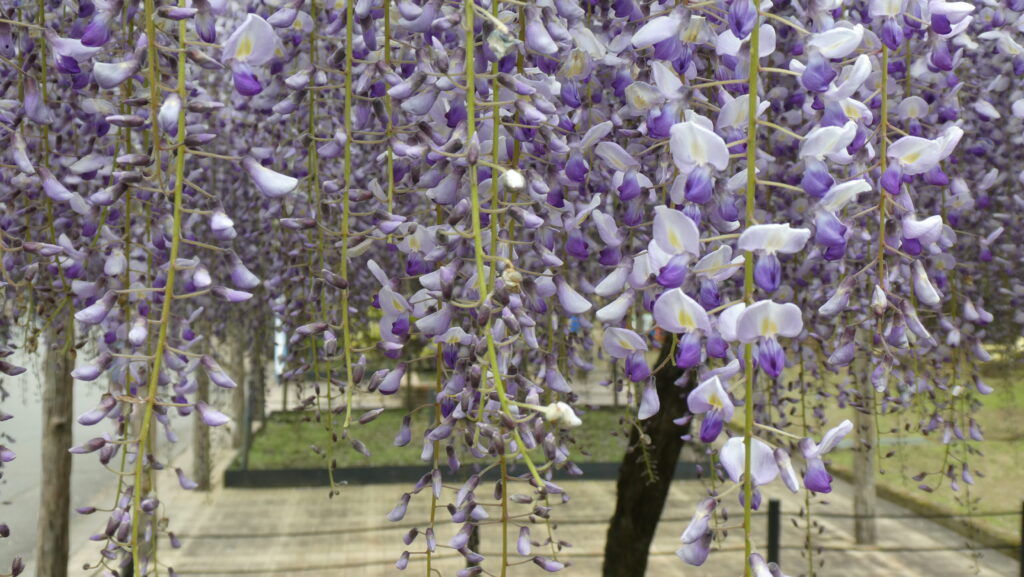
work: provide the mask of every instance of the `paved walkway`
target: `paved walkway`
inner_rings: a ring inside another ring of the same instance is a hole
[[[326,488],[298,489],[216,489],[210,494],[186,492],[168,483],[161,490],[171,512],[170,527],[182,537],[184,548],[174,551],[162,541],[160,559],[182,576],[221,577],[235,575],[262,577],[289,575],[304,577],[373,577],[399,574],[392,564],[405,548],[400,538],[411,528],[429,517],[429,489],[415,497],[404,522],[391,524],[384,518],[406,488],[400,485],[342,486],[340,495],[328,501]],[[851,512],[850,487],[838,481],[826,504],[819,500],[813,506],[822,532],[816,539],[815,564],[825,562],[816,575],[852,577],[963,576],[1019,576],[1018,562],[993,551],[972,552],[962,537],[922,519],[879,519],[879,546],[862,548],[852,544],[852,521],[826,515]],[[570,481],[563,483],[573,500],[553,510],[556,538],[573,543],[558,558],[571,564],[563,575],[599,576],[607,523],[614,506],[614,483],[610,481]],[[734,576],[742,574],[742,537],[735,531],[703,568],[687,567],[674,556],[677,540],[703,490],[699,481],[676,481],[652,548],[648,576]],[[787,515],[783,520],[783,567],[791,576],[806,574],[807,562],[802,555],[803,530],[796,529]],[[491,563],[500,550],[500,529],[493,527],[482,532],[480,551]],[[95,558],[95,544],[78,549],[72,560],[72,576],[88,575],[78,569]],[[444,576],[453,576],[464,562],[441,548],[440,558],[435,564]],[[438,510],[438,543],[445,544],[454,532],[445,509]],[[783,515],[799,512],[804,497],[773,493],[765,495],[783,498]],[[531,562],[509,569],[512,576],[547,575]],[[765,544],[765,516],[755,519],[757,545]],[[405,574],[422,575],[425,569],[423,559],[414,557]],[[882,502],[881,510],[890,515],[910,514],[896,506]],[[543,524],[532,527],[534,541],[543,540],[546,530]],[[734,520],[740,509],[735,503],[729,508]],[[411,547],[422,551],[422,535]],[[517,532],[509,536],[513,548]]]
[[[414,497],[404,521],[392,524],[384,518],[408,487],[400,485],[342,486],[340,495],[328,500],[326,488],[266,489],[225,489],[219,485],[232,453],[223,450],[218,456],[213,493],[184,492],[170,477],[161,486],[161,498],[170,514],[170,529],[180,537],[184,547],[173,551],[163,539],[159,560],[184,577],[281,577],[376,577],[402,575],[393,564],[405,547],[401,537],[415,525],[422,530],[429,515],[429,489]],[[889,518],[878,520],[879,544],[863,548],[852,543],[853,520],[841,516],[852,512],[851,486],[836,480],[834,493],[815,500],[811,507],[816,514],[814,561],[818,577],[948,577],[972,575],[988,577],[1021,575],[1018,562],[996,551],[972,549],[964,538],[925,519]],[[557,557],[570,565],[563,575],[588,577],[600,575],[607,523],[614,509],[615,490],[614,481],[560,481],[571,497],[569,504],[556,506],[552,514],[556,539],[571,542]],[[651,553],[647,576],[735,577],[742,574],[742,536],[735,530],[703,568],[688,567],[674,555],[680,535],[705,489],[699,481],[676,481],[673,486]],[[805,532],[791,522],[804,505],[803,493],[793,496],[778,485],[763,498],[779,497],[783,503],[782,567],[792,576],[806,575],[808,563],[803,551]],[[98,544],[76,540],[70,565],[72,577],[87,577],[98,573],[80,568],[98,560]],[[482,530],[480,552],[489,559],[483,565],[492,570],[500,553],[500,528],[490,527]],[[465,561],[442,547],[434,565],[444,577],[452,577]],[[446,544],[455,531],[445,508],[437,510],[438,544]],[[511,577],[548,575],[529,562],[509,569]],[[755,518],[755,543],[763,550],[766,545],[766,516]],[[912,516],[909,511],[881,500],[879,512],[890,517]],[[424,557],[414,555],[404,575],[425,575]],[[531,529],[534,542],[545,540],[547,527],[536,524]],[[736,500],[726,504],[733,524],[741,510]],[[190,450],[176,460],[189,470]],[[594,387],[595,397],[610,396],[606,388]],[[423,551],[422,535],[409,549]],[[512,514],[529,512],[529,507],[518,505]],[[509,533],[513,553],[518,529]],[[278,394],[270,406],[277,408],[283,400]],[[98,530],[106,519],[93,515]],[[490,487],[478,489],[480,495],[490,495]],[[456,490],[461,481],[451,480]],[[451,500],[448,492],[440,502]]]

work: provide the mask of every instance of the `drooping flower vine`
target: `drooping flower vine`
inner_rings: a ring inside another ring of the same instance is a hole
[[[567,496],[559,480],[580,474],[573,429],[587,418],[575,387],[597,364],[612,363],[629,400],[627,426],[637,428],[662,410],[648,353],[660,348],[694,386],[686,403],[700,421],[699,437],[722,480],[701,503],[681,538],[680,558],[699,565],[724,535],[720,515],[739,491],[748,575],[770,572],[750,535],[761,487],[779,478],[792,491],[829,492],[828,452],[852,427],[824,422],[824,404],[834,398],[872,413],[900,412],[949,445],[946,461],[920,479],[927,489],[971,484],[971,444],[983,436],[971,413],[989,389],[978,372],[987,339],[1019,334],[1023,318],[997,318],[993,310],[1020,305],[1017,175],[1005,161],[1020,141],[1024,96],[1014,79],[1024,72],[1018,25],[1024,5],[905,0],[846,2],[479,1],[81,2],[72,11],[43,0],[11,6],[0,17],[0,128],[10,143],[0,182],[4,354],[47,330],[79,335],[84,344],[73,378],[108,381],[107,391],[78,422],[107,429],[71,452],[94,453],[119,473],[97,561],[112,571],[130,561],[136,576],[163,571],[158,555],[168,507],[157,493],[156,423],[174,440],[175,414],[219,427],[230,420],[216,399],[199,398],[196,370],[224,390],[244,385],[246,365],[227,343],[287,333],[283,375],[286,405],[307,407],[324,429],[324,458],[338,496],[337,450],[367,451],[359,430],[380,412],[355,413],[358,401],[397,394],[420,373],[433,373],[432,394],[406,417],[394,443],[418,447],[426,471],[387,518],[401,520],[414,496],[429,488],[430,516],[407,535],[397,566],[433,565],[439,546],[457,550],[469,564],[464,574],[513,572],[516,554],[552,572],[565,566],[550,516]],[[493,522],[503,533],[500,560],[483,559],[470,545],[476,528]],[[24,369],[0,358],[0,373],[15,379]],[[497,477],[492,503],[480,484]],[[799,424],[782,408],[799,403]],[[180,485],[195,486],[180,469]]]

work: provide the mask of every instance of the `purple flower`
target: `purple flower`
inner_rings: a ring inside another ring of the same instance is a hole
[[[735,407],[718,376],[713,376],[700,384],[687,396],[687,404],[690,412],[694,414],[705,414],[700,431],[700,438],[703,443],[712,443],[721,432],[725,423],[732,419]]]
[[[674,288],[663,293],[654,304],[653,312],[654,320],[659,327],[671,333],[679,334],[696,331],[707,332],[711,329],[706,311],[697,302],[687,295],[679,288]]]
[[[222,413],[211,407],[204,401],[200,401],[196,403],[196,411],[206,425],[214,427],[223,425],[231,421],[231,419]]]
[[[773,450],[765,443],[757,439],[752,439],[751,474],[753,485],[760,486],[768,484],[779,475],[779,468],[776,462]],[[732,437],[725,443],[720,451],[720,460],[729,478],[735,483],[740,483],[743,479],[745,470],[745,446],[743,437]]]
[[[628,378],[633,382],[642,383],[647,381],[652,374],[642,351],[635,351],[626,357],[625,366],[625,372]]]
[[[738,248],[745,251],[756,252],[760,255],[755,264],[754,274],[756,284],[764,290],[770,293],[775,291],[781,283],[781,264],[776,253],[791,254],[801,251],[812,233],[807,229],[792,229],[789,224],[766,224],[750,226],[741,234],[738,244]]]
[[[109,368],[114,361],[114,357],[108,352],[103,352],[94,359],[92,363],[77,367],[70,373],[74,379],[84,381],[93,381],[98,378],[101,374]]]
[[[378,386],[377,391],[384,395],[391,395],[397,393],[401,385],[402,379],[404,378],[407,368],[406,363],[400,363],[392,370],[388,371]]]
[[[819,93],[826,93],[837,74],[826,58],[819,54],[813,54],[809,60],[800,77],[802,85],[809,91]]]
[[[252,96],[261,93],[263,88],[249,66],[259,66],[269,62],[281,43],[270,24],[258,15],[250,13],[245,20],[229,37],[223,45],[223,60],[231,65],[236,91],[245,96]]]
[[[298,184],[298,180],[294,178],[278,173],[260,164],[256,159],[247,156],[240,161],[242,167],[254,182],[259,190],[268,197],[273,198],[277,198],[286,195],[295,189]]]
[[[852,421],[845,420],[825,433],[820,444],[816,444],[811,438],[800,439],[799,447],[807,463],[807,470],[804,477],[804,484],[809,490],[821,493],[830,493],[832,477],[828,472],[821,457],[831,451],[853,428]]]
[[[411,497],[410,493],[405,493],[392,511],[387,516],[388,521],[396,522],[401,521],[404,517],[406,513]]]
[[[566,566],[561,562],[540,556],[535,556],[532,561],[539,567],[548,572],[557,572],[563,569]]]
[[[751,32],[756,24],[758,17],[758,10],[752,0],[733,0],[730,5],[727,19],[730,29],[737,39],[745,39]]]
[[[649,381],[642,389],[640,403],[637,419],[641,420],[645,420],[654,416],[660,411],[660,401],[657,390],[652,382]]]
[[[174,472],[177,473],[178,479],[178,484],[186,491],[190,491],[199,487],[199,484],[185,476],[185,471],[180,468],[182,467],[175,467]]]
[[[99,405],[94,409],[81,415],[78,419],[78,423],[86,426],[90,426],[99,422],[109,414],[118,405],[116,400],[111,394],[104,394]]]
[[[710,525],[711,516],[718,502],[713,498],[706,498],[699,503],[690,522],[680,537],[682,545],[675,553],[685,562],[694,566],[700,566],[705,562],[709,554],[713,535]]]
[[[237,387],[237,385],[230,376],[226,373],[215,359],[207,355],[203,355],[200,364],[212,382],[218,386],[224,388],[232,389]]]

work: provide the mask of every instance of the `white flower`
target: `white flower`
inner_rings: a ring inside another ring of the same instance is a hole
[[[512,190],[521,190],[525,187],[526,183],[525,177],[518,170],[507,170],[504,174],[504,178],[505,186]]]
[[[571,406],[564,402],[560,401],[542,407],[537,408],[545,420],[552,424],[566,428],[574,428],[579,426],[583,423],[575,413]]]

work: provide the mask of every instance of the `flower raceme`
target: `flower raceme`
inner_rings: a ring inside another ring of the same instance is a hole
[[[79,423],[110,429],[74,451],[95,453],[107,464],[119,449],[131,456],[154,418],[172,439],[177,415],[220,426],[230,418],[197,397],[199,377],[225,388],[246,386],[220,349],[238,333],[264,340],[276,331],[288,334],[282,374],[330,432],[318,448],[329,464],[338,450],[368,451],[357,434],[378,412],[352,415],[356,395],[397,395],[410,376],[433,371],[439,387],[423,408],[438,421],[422,431],[407,417],[395,444],[416,446],[428,470],[392,516],[402,518],[414,494],[453,508],[453,521],[419,521],[399,565],[410,568],[452,537],[474,573],[515,566],[510,557],[482,560],[465,546],[490,497],[469,483],[452,496],[449,476],[472,459],[503,473],[497,500],[545,515],[559,476],[579,474],[572,437],[582,382],[605,361],[618,362],[631,403],[629,427],[664,410],[655,383],[670,362],[697,386],[687,395],[688,415],[701,414],[699,437],[732,483],[801,485],[789,452],[807,462],[803,487],[821,493],[832,487],[823,458],[847,429],[785,446],[772,418],[791,403],[857,396],[816,373],[821,365],[873,383],[880,408],[919,408],[941,424],[952,405],[965,421],[973,402],[952,402],[953,391],[992,392],[985,383],[954,383],[987,356],[982,339],[1018,329],[1024,318],[989,313],[1020,308],[1020,281],[984,282],[985,276],[1019,268],[1019,201],[1006,193],[1024,106],[1013,79],[1024,73],[1018,26],[1024,4],[857,0],[836,12],[827,1],[800,5],[742,0],[705,3],[539,1],[535,3],[435,1],[266,3],[195,0],[184,7],[103,0],[64,12],[21,6],[22,23],[0,22],[0,55],[21,68],[5,76],[0,118],[11,143],[0,183],[4,297],[12,304],[1,312],[6,327],[62,327],[58,311],[74,310],[75,336],[97,352],[74,368],[73,378],[106,384]],[[131,556],[142,576],[154,503],[171,510],[169,499],[132,493],[161,463],[127,459],[116,501],[118,543],[103,554]],[[703,503],[682,540],[680,558],[705,563],[717,533],[713,500]],[[564,563],[532,553],[527,515],[509,514],[505,529],[520,529],[519,555],[550,572]],[[758,428],[737,434],[736,410],[753,415]],[[751,551],[746,559],[753,574],[777,573]],[[523,474],[536,491],[505,492]],[[0,372],[13,377],[25,370],[3,359]],[[666,353],[661,368],[647,362],[658,348]]]

